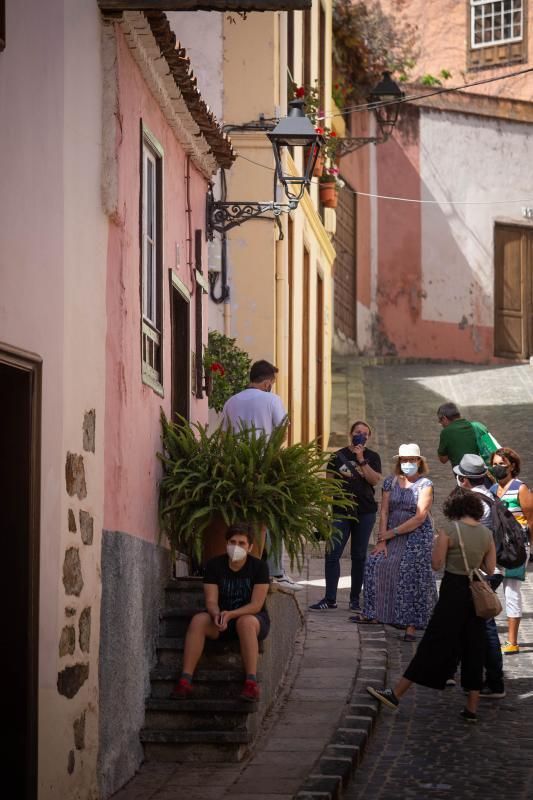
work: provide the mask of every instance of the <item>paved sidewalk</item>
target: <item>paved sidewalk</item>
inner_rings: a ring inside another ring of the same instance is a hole
[[[293,574],[305,587],[297,596],[303,610],[307,615],[306,629],[297,643],[293,664],[281,697],[264,724],[264,729],[248,760],[239,764],[201,766],[194,764],[143,764],[138,774],[123,789],[113,796],[113,800],[226,800],[290,800],[302,784],[329,741],[346,708],[356,676],[360,655],[359,632],[357,627],[348,621],[349,580],[345,578],[338,597],[339,609],[331,612],[307,613],[308,605],[321,598],[324,591],[323,558],[308,558],[301,575]],[[346,574],[350,569],[347,563],[343,570]]]

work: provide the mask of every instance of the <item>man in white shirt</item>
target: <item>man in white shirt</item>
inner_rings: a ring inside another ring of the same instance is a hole
[[[280,397],[272,392],[272,388],[275,382],[278,369],[266,360],[260,360],[252,364],[250,372],[250,382],[247,388],[233,396],[225,403],[222,413],[222,425],[225,430],[237,430],[244,427],[252,427],[268,435],[287,418],[287,414]],[[297,591],[303,588],[292,580],[285,572],[282,565],[282,554],[278,560],[273,556],[268,559],[269,571],[274,581],[287,588]],[[269,540],[267,531],[267,547]]]

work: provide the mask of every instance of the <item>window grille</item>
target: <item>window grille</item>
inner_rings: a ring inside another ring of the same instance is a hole
[[[471,45],[473,49],[490,46],[518,42],[523,39],[523,0],[471,0]]]

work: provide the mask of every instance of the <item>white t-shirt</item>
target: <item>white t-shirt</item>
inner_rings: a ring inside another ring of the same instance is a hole
[[[287,413],[279,396],[270,392],[266,392],[255,388],[247,388],[229,399],[225,404],[222,413],[222,425],[225,430],[231,429],[236,430],[242,427],[253,427],[270,435],[275,427],[279,426],[285,418]]]

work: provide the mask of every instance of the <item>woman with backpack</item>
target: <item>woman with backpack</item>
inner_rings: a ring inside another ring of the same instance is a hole
[[[491,489],[492,493],[506,505],[523,529],[527,552],[527,556],[523,565],[513,569],[496,569],[504,575],[503,587],[508,625],[508,631],[507,640],[502,647],[502,654],[507,655],[518,654],[520,649],[518,642],[518,633],[522,612],[522,601],[521,584],[525,579],[529,553],[529,544],[528,535],[532,536],[533,526],[533,492],[517,477],[520,473],[521,463],[519,455],[511,448],[503,447],[495,451],[491,457],[491,471],[497,482]]]

